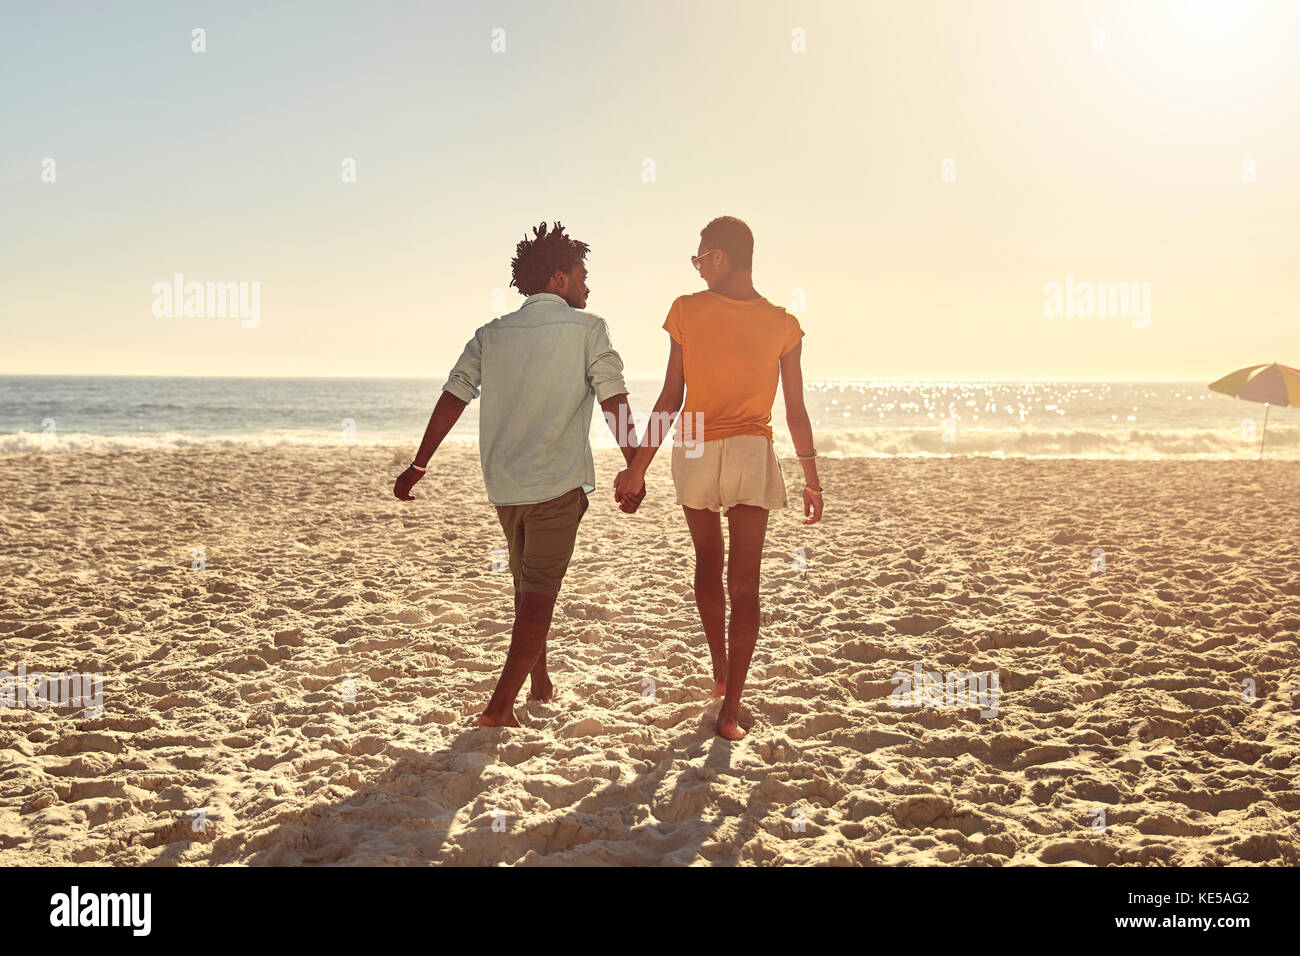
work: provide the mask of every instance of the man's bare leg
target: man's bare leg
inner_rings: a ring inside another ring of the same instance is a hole
[[[683,507],[695,550],[694,593],[710,652],[715,688],[711,696],[715,698],[723,697],[726,691],[727,657],[725,626],[725,599],[723,585],[724,548],[719,513],[708,510]]]
[[[550,703],[554,700],[554,688],[547,671],[547,643],[544,639],[537,661],[530,673],[530,687],[527,699]]]
[[[487,708],[478,719],[478,725],[519,727],[513,711],[515,701],[525,679],[535,667],[545,645],[554,610],[555,598],[531,592],[523,592],[516,595],[516,612],[510,646],[502,674]]]
[[[544,639],[537,661],[530,673],[530,689],[526,699],[534,699],[550,703],[553,699],[553,686],[549,678],[547,667],[547,641]],[[514,606],[516,619],[520,612],[519,590],[514,592]]]
[[[759,574],[768,516],[767,509],[748,505],[738,505],[728,509],[729,545],[727,564],[727,584],[731,607],[726,691],[717,721],[717,734],[731,740],[741,740],[747,732],[738,724],[739,704],[756,642],[759,626]]]

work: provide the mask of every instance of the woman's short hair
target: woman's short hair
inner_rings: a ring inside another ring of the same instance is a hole
[[[726,252],[732,268],[751,271],[754,242],[752,231],[744,222],[737,218],[729,216],[722,216],[711,221],[701,231],[701,238],[706,249],[720,249]]]

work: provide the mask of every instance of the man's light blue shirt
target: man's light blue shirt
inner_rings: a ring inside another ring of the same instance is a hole
[[[528,296],[519,310],[496,319],[477,329],[442,388],[468,403],[482,394],[479,416],[480,457],[487,494],[493,505],[529,504],[550,500],[580,486],[589,494],[595,490],[595,470],[589,439],[593,404],[627,392],[621,358],[613,348],[604,318],[573,308],[557,294],[541,293]]]

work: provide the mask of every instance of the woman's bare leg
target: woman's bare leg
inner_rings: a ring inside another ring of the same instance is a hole
[[[725,627],[725,600],[722,575],[724,560],[724,550],[719,512],[683,507],[692,538],[696,557],[694,579],[695,598],[710,651],[715,689],[712,696],[721,697],[726,691],[727,659]]]
[[[759,628],[759,585],[761,560],[768,518],[767,509],[749,505],[736,505],[728,510],[729,540],[727,563],[727,587],[731,605],[726,689],[717,724],[717,732],[726,739],[739,740],[747,733],[738,724],[739,704],[756,642]]]

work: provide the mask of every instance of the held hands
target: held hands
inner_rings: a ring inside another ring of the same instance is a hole
[[[409,501],[415,498],[409,493],[414,486],[425,474],[409,466],[396,480],[393,489],[394,496],[400,500]]]
[[[630,469],[626,469],[617,475],[614,481],[615,499],[623,512],[630,514],[636,511],[645,495],[645,489],[643,476],[639,476]]]

